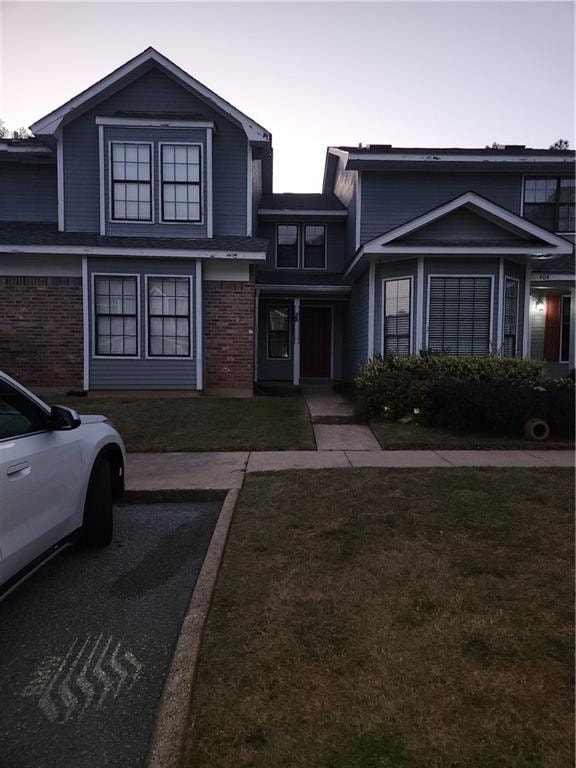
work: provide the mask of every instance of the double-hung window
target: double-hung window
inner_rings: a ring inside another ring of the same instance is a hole
[[[114,142],[111,146],[111,166],[112,220],[117,221],[152,221],[152,183],[151,160],[151,145],[139,143],[132,144]]]
[[[162,222],[201,222],[201,150],[199,145],[161,144],[161,170]]]
[[[156,276],[147,278],[148,334],[148,357],[190,357],[191,351],[190,281],[188,277],[175,277]]]
[[[523,216],[534,223],[552,231],[570,233],[575,231],[575,179],[571,177],[530,177],[525,179]]]
[[[138,285],[136,276],[104,276],[98,275],[94,277],[95,335],[95,354],[101,356],[138,357]]]
[[[517,352],[518,301],[518,281],[511,278],[506,278],[505,282],[504,303],[504,324],[503,345],[502,354],[506,357],[515,357]]]
[[[268,358],[273,359],[290,359],[290,310],[288,306],[276,305],[278,306],[270,306],[268,312]]]
[[[303,239],[304,243],[304,268],[317,269],[325,269],[326,264],[325,247],[325,227],[322,225],[307,225],[304,225]]]
[[[463,356],[476,356],[487,355],[490,351],[491,301],[491,277],[457,277],[431,276],[429,286],[428,347],[431,351]]]
[[[389,354],[406,355],[410,354],[411,316],[411,279],[407,278],[383,280],[383,354]]]
[[[299,225],[289,224],[287,225],[277,225],[277,231],[276,254],[276,264],[277,268],[298,268],[299,264]]]

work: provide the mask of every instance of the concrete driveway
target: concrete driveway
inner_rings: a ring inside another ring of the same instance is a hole
[[[97,551],[67,550],[44,567],[0,604],[0,765],[4,768],[98,768],[106,767],[135,768],[142,765],[146,755],[160,697],[184,614],[220,510],[220,502],[194,503],[126,505],[117,509],[115,539],[109,548]]]

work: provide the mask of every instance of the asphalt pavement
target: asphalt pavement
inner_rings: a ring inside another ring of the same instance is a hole
[[[54,558],[0,604],[0,768],[140,768],[144,763],[165,678],[168,671],[183,617],[219,513],[221,502],[125,505],[116,509],[114,541],[106,550],[69,549]]]

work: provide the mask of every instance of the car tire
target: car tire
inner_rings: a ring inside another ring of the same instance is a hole
[[[111,467],[107,459],[101,458],[95,462],[89,481],[84,511],[83,525],[80,540],[82,545],[88,547],[103,547],[111,544],[113,533],[113,501]]]

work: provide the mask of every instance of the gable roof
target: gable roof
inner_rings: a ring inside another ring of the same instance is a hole
[[[400,255],[448,254],[489,255],[521,255],[530,256],[571,254],[574,247],[571,242],[517,215],[474,192],[470,191],[374,238],[361,246],[345,273],[345,277],[358,267],[362,261],[371,256]],[[454,212],[468,209],[501,228],[505,237],[497,241],[492,235],[486,239],[461,240],[457,239],[443,240],[412,237],[417,233],[434,224]]]
[[[219,96],[153,48],[149,47],[145,50],[82,92],[34,123],[30,128],[35,135],[54,135],[61,126],[76,113],[84,111],[105,96],[106,91],[122,87],[122,82],[150,65],[156,66],[176,81],[241,126],[251,142],[270,142],[271,136],[267,130]]]

